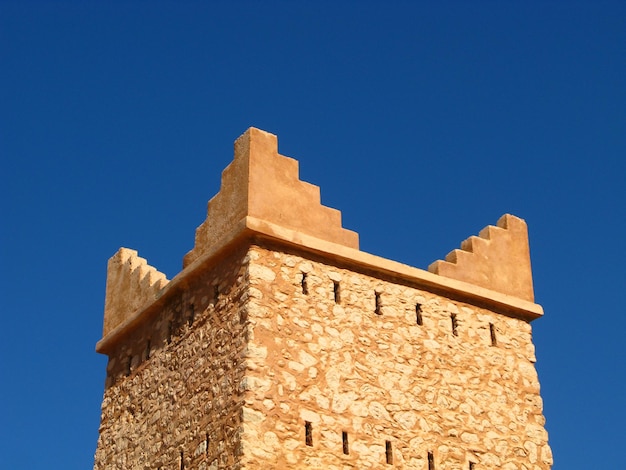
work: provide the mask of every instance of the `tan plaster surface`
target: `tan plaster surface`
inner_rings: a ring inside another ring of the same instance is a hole
[[[358,251],[358,234],[341,227],[341,212],[321,205],[319,187],[299,180],[297,161],[279,154],[275,135],[250,127],[235,143],[234,161],[223,171],[221,190],[209,203],[207,219],[197,228],[194,248],[184,258],[185,269],[176,277],[170,288],[175,289],[179,282],[220,251],[244,237],[263,236],[294,244],[330,257],[348,260],[359,265],[413,279],[433,289],[443,289],[453,294],[491,305],[505,313],[533,319],[542,314],[541,307],[533,303],[532,276],[526,224],[522,219],[507,214],[500,219],[496,227],[488,226],[476,237],[471,237],[462,243],[461,248],[450,253],[444,261],[437,261],[428,268],[431,273]],[[168,288],[161,292],[167,281],[161,273],[149,266],[131,250],[122,249],[109,263],[103,339],[98,343],[97,350],[103,352],[131,325],[136,323],[144,310],[161,295],[167,295]]]
[[[203,266],[223,250],[257,236],[265,237],[309,250],[313,253],[344,261],[364,269],[372,270],[392,276],[397,276],[420,285],[429,290],[446,292],[459,298],[485,305],[505,314],[532,320],[543,315],[543,309],[539,304],[462,281],[437,275],[433,273],[347,247],[313,237],[247,216],[207,252],[170,281],[158,297],[166,299],[184,283],[187,278],[202,270]],[[141,321],[142,315],[148,315],[155,307],[149,303],[132,314],[99,341],[96,348],[97,352],[106,353],[114,343],[124,336],[125,332]]]
[[[149,266],[144,258],[139,257],[136,251],[121,247],[116,254],[110,258],[108,264],[103,329],[103,338],[108,335],[119,326],[126,323],[130,317],[147,304],[152,303],[158,296],[161,290],[168,282],[164,274]]]
[[[194,249],[185,256],[184,267],[199,257],[228,232],[241,220],[248,216],[263,220],[325,240],[358,249],[358,234],[341,227],[341,213],[337,210],[321,205],[319,187],[299,180],[298,161],[278,154],[277,136],[251,127],[235,142],[234,160],[223,172],[220,192],[208,203],[208,215],[206,221],[197,229]]]
[[[483,229],[478,236],[473,236],[462,242],[460,249],[455,249],[447,255],[445,261],[439,260],[429,266],[429,271],[442,276],[460,280],[533,302],[534,296],[527,226],[525,220],[506,213],[498,221],[496,226],[488,226]]]

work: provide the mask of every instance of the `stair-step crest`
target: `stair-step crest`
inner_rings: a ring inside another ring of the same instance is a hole
[[[358,233],[342,228],[340,211],[321,204],[319,187],[299,179],[299,165],[297,160],[278,154],[278,141],[276,135],[251,127],[234,142],[234,159],[223,172],[220,191],[209,201],[206,220],[196,229],[194,248],[184,257],[183,266],[186,267],[216,246],[223,242],[223,238],[236,229],[238,224],[246,225],[246,218],[252,218],[323,240],[358,249]]]
[[[467,282],[502,293],[518,297],[525,300],[534,301],[527,226],[525,220],[506,213],[498,221],[496,226],[487,226],[480,231],[478,236],[472,236],[462,242],[460,248],[452,251],[442,260],[435,261],[427,268],[430,272],[443,276]]]
[[[165,285],[169,282],[164,274],[147,264],[146,259],[139,257],[137,251],[126,248],[120,248],[115,255],[108,260],[105,306],[103,336],[105,336],[132,315],[145,305],[155,300]]]

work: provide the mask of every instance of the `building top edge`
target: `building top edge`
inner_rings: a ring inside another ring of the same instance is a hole
[[[328,241],[263,220],[248,216],[234,224],[232,229],[200,257],[196,259],[164,286],[157,297],[145,304],[105,334],[96,346],[96,351],[106,354],[129,332],[151,315],[165,300],[186,285],[189,279],[199,273],[206,266],[222,256],[224,252],[243,243],[251,243],[254,238],[265,239],[291,248],[308,252],[337,263],[347,265],[356,270],[361,269],[402,280],[425,290],[450,297],[467,303],[486,307],[503,314],[531,321],[543,315],[543,308],[532,301],[509,295],[467,282],[443,276],[395,261],[387,259],[353,248]]]

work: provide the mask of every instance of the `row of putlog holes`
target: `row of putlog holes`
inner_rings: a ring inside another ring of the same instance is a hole
[[[336,281],[333,281],[334,303],[341,304],[341,291],[340,282]],[[374,313],[377,315],[382,315],[382,298],[380,292],[375,291],[375,308]],[[417,303],[415,308],[416,318],[416,324],[422,327],[423,323],[422,304]],[[458,321],[456,313],[452,313],[450,316],[451,324],[451,330],[454,336],[458,336]],[[309,291],[308,286],[307,273],[302,273],[301,287],[303,295],[308,295]],[[497,346],[496,329],[494,323],[489,323],[491,344],[493,346]]]
[[[385,444],[385,460],[387,465],[393,465],[393,449],[392,442],[386,439]],[[305,421],[305,445],[312,447],[313,445],[312,423],[308,421]],[[342,450],[344,455],[349,455],[349,445],[348,434],[346,431],[342,431]],[[430,450],[427,454],[428,466],[428,470],[436,470],[434,455]],[[468,470],[475,470],[475,462],[469,462]]]
[[[174,321],[170,320],[167,325],[165,343],[170,344],[174,336],[183,325],[185,321],[175,323]],[[191,327],[195,321],[196,315],[195,306],[192,302],[188,308],[186,321],[188,326]],[[146,347],[143,356],[143,360],[146,360],[150,358],[151,350],[151,340],[149,337],[146,341]],[[133,355],[129,355],[127,359],[125,374],[127,376],[131,375],[132,371],[132,363]],[[213,304],[216,305],[219,300],[220,293],[219,286],[215,284],[213,294]]]
[[[178,460],[178,464],[179,470],[185,470],[185,455],[183,450],[180,450]],[[205,440],[204,442],[205,446],[204,455],[207,456],[209,455],[209,449],[210,439],[208,434],[209,433],[205,434]],[[162,470],[162,466],[158,466],[156,470]]]

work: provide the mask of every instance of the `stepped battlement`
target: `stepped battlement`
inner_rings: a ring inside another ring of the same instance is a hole
[[[452,251],[442,260],[435,261],[427,268],[430,272],[443,276],[455,279],[530,301],[534,300],[527,226],[524,220],[509,214],[505,214],[498,221],[496,226],[490,225],[481,230],[478,236],[472,236],[462,242],[460,248]]]
[[[147,260],[138,256],[137,251],[121,247],[116,254],[110,258],[108,263],[103,333],[104,338],[117,327],[123,324],[143,307],[152,303],[159,295],[162,289],[169,282],[164,274],[147,264]]]
[[[208,202],[207,218],[196,230],[194,248],[184,257],[183,270],[170,281],[133,250],[121,248],[108,262],[103,336],[95,349],[109,356],[95,469],[128,468],[192,469],[339,468],[460,469],[517,469],[550,470],[552,457],[545,430],[530,322],[544,314],[541,306],[534,303],[527,228],[523,219],[507,214],[424,271],[358,250],[358,234],[342,227],[340,211],[321,205],[319,187],[299,180],[297,161],[279,154],[276,136],[252,127],[235,142],[234,160],[223,172],[220,192]]]
[[[436,261],[424,271],[359,251],[358,233],[342,228],[341,211],[321,205],[319,186],[299,180],[297,160],[279,154],[277,136],[258,129],[250,128],[234,143],[234,159],[222,173],[221,190],[209,201],[207,219],[196,229],[194,247],[183,259],[184,270],[176,276],[169,287],[164,275],[150,266],[132,250],[122,248],[109,262],[103,339],[97,347],[102,352],[128,328],[140,322],[139,316],[161,295],[168,296],[187,276],[191,276],[205,263],[232,245],[255,236],[261,236],[327,256],[342,259],[368,269],[383,270],[395,276],[399,275],[419,284],[447,291],[460,298],[469,298],[491,305],[505,313],[533,319],[543,314],[541,307],[533,302],[532,276],[526,223],[520,218],[507,214],[501,217],[496,226],[487,226],[477,237],[473,236],[462,242],[461,247],[450,252],[444,261]]]
[[[299,179],[298,163],[295,159],[278,154],[278,141],[276,136],[255,128],[250,128],[234,143],[234,160],[222,173],[221,188],[218,194],[209,201],[207,219],[196,229],[195,246],[184,258],[184,268],[190,264],[217,244],[225,236],[241,225],[245,225],[248,217],[330,242],[358,249],[358,234],[342,228],[340,211],[322,205],[319,187]]]

